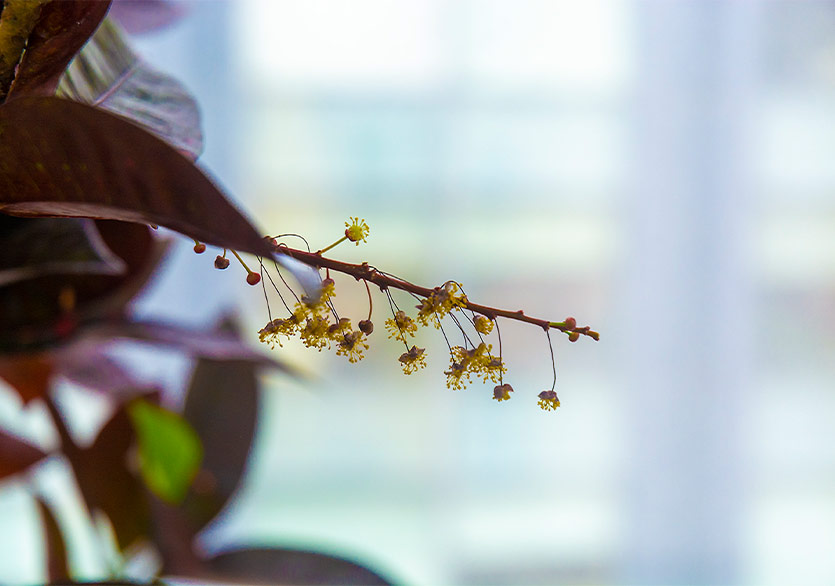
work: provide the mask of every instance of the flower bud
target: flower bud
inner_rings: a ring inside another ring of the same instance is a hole
[[[374,331],[374,326],[371,320],[361,320],[358,324],[358,329],[367,335],[369,335]]]
[[[215,258],[214,264],[215,268],[221,270],[225,269],[229,267],[230,263],[229,259],[228,259],[219,255]]]
[[[499,401],[499,402],[510,399],[510,393],[514,392],[514,390],[510,384],[505,383],[505,384],[495,386],[493,393],[493,399]]]
[[[202,243],[198,242],[194,245],[193,249],[195,253],[200,254],[204,253],[206,250],[206,245]]]
[[[566,327],[566,329],[571,330],[575,329],[577,324],[576,319],[572,317],[569,317],[565,318],[564,323]]]
[[[248,284],[253,286],[258,284],[261,280],[260,274],[253,272],[249,272],[246,277],[246,281]]]

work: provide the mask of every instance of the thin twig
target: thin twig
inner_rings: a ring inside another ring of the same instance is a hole
[[[380,271],[372,267],[368,263],[356,264],[348,263],[292,248],[282,244],[276,247],[276,251],[287,255],[313,267],[330,269],[374,284],[383,289],[390,287],[408,292],[421,297],[430,297],[436,289],[419,286],[403,279]],[[502,317],[536,325],[546,331],[550,329],[556,329],[565,333],[574,332],[599,340],[599,334],[586,326],[570,328],[563,322],[556,322],[537,318],[525,315],[523,310],[512,311],[495,308],[471,302],[468,298],[465,302],[466,309],[485,316],[489,319],[494,320],[498,317]]]

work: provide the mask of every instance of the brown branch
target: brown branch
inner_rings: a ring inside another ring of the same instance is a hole
[[[43,398],[46,406],[59,437],[60,441],[60,449],[70,458],[75,456],[80,450],[73,438],[71,433],[68,428],[63,415],[60,411],[52,397],[47,393]]]
[[[325,257],[317,253],[313,253],[291,248],[283,244],[277,244],[274,250],[316,268],[324,268],[352,276],[356,279],[375,284],[383,291],[389,288],[393,288],[408,292],[421,297],[429,297],[441,287],[431,288],[419,286],[398,277],[382,272],[366,263],[358,264],[348,263]],[[591,330],[589,326],[578,327],[571,317],[562,322],[556,322],[532,317],[524,314],[523,310],[512,311],[500,309],[474,303],[466,299],[465,307],[492,320],[502,317],[536,325],[546,331],[550,328],[569,334],[572,341],[576,340],[580,335],[586,335],[595,340],[599,340],[599,333]]]

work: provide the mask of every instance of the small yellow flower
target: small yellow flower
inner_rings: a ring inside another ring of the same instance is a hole
[[[263,328],[259,332],[259,340],[263,343],[269,344],[271,348],[275,348],[275,344],[282,346],[280,337],[283,336],[289,338],[294,335],[301,321],[295,314],[285,319],[278,318],[271,321]]]
[[[418,312],[418,321],[423,325],[428,325],[431,319],[436,328],[440,328],[440,320],[452,310],[465,307],[467,300],[465,295],[459,293],[459,287],[457,283],[451,281],[446,283],[441,287],[436,287],[429,296],[421,300],[421,304],[417,306]]]
[[[358,330],[343,334],[343,338],[337,344],[337,355],[345,355],[351,363],[355,363],[363,358],[363,352],[369,348],[368,344],[364,342],[364,333]]]
[[[493,321],[481,315],[479,315],[474,317],[473,322],[474,327],[477,332],[481,334],[486,335],[492,331],[493,327]]]
[[[327,319],[320,316],[314,316],[306,320],[305,326],[299,333],[301,339],[305,346],[319,349],[320,351],[324,348],[330,346],[330,340],[328,336],[329,324]]]
[[[389,337],[406,343],[406,335],[414,337],[417,330],[417,326],[413,320],[401,310],[396,312],[394,318],[390,318],[385,321],[385,327],[390,332]]]
[[[345,235],[350,241],[355,242],[358,247],[360,241],[366,242],[366,238],[370,232],[370,228],[364,219],[360,219],[356,217],[349,217],[350,222],[345,223],[346,228]]]
[[[469,376],[464,365],[458,362],[453,359],[449,370],[444,372],[447,377],[447,387],[453,390],[459,390],[464,388],[469,380]]]
[[[551,390],[547,390],[542,392],[538,395],[539,399],[538,404],[543,410],[556,410],[560,406],[560,402],[555,391]]]
[[[514,390],[510,384],[505,383],[505,384],[494,386],[493,399],[499,402],[505,401],[510,399],[510,393],[514,392]]]
[[[402,366],[404,374],[410,374],[421,368],[426,367],[425,356],[425,349],[412,346],[409,350],[401,355],[398,359]]]
[[[501,376],[508,371],[502,360],[497,357],[493,357],[481,368],[481,375],[485,383],[489,380],[495,383],[499,382],[501,380]]]

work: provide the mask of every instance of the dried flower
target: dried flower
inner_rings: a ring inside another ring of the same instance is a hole
[[[390,318],[385,321],[385,326],[389,333],[389,338],[393,338],[402,342],[406,343],[406,335],[414,337],[414,335],[417,330],[417,326],[413,320],[401,310],[395,313],[394,318]]]
[[[426,366],[425,357],[425,349],[412,346],[409,350],[401,355],[398,359],[403,368],[404,374],[411,374],[420,368],[424,368]]]
[[[510,398],[510,393],[514,392],[514,390],[510,384],[505,383],[505,384],[495,386],[493,393],[493,399],[499,402],[511,399]]]
[[[556,410],[560,406],[560,402],[555,391],[553,390],[545,390],[538,395],[539,399],[538,404],[543,410]]]

